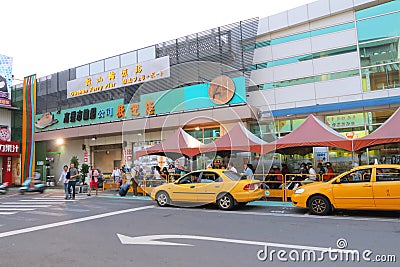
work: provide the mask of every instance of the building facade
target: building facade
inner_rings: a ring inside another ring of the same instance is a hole
[[[12,63],[13,61],[11,57],[0,54],[0,183],[6,182],[10,183],[20,183],[20,174],[21,168],[20,159],[21,147],[20,143],[21,141],[18,135],[18,129],[15,130],[14,125],[13,115],[18,112],[18,108],[11,106],[12,97],[11,93],[12,77]]]
[[[149,157],[138,163],[134,160],[134,152],[164,140],[179,126],[206,144],[229,131],[238,120],[244,122],[249,129],[267,141],[291,132],[311,113],[317,116],[331,127],[350,138],[361,137],[371,132],[381,125],[400,105],[399,41],[400,1],[368,0],[320,0],[315,2],[265,18],[254,18],[183,37],[55,73],[38,79],[37,96],[37,116],[35,137],[37,158],[46,161],[47,168],[46,175],[57,175],[74,154],[79,157],[81,163],[94,164],[103,171],[111,171],[114,166],[130,166],[152,164],[156,161],[166,162],[155,157]],[[390,156],[400,157],[398,145],[392,145],[358,154],[364,163],[375,157]],[[331,149],[325,150],[325,160],[334,161],[338,168],[346,167],[355,155],[345,151]],[[294,169],[297,161],[316,159],[317,152],[311,155],[273,155],[271,160],[290,163]],[[239,171],[249,154],[240,154],[233,157]],[[257,155],[250,155],[250,161],[259,159]],[[65,140],[63,144],[55,142],[61,138]]]

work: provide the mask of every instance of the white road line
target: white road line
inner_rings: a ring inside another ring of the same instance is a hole
[[[297,214],[284,214],[270,213],[272,212],[267,213],[253,212],[233,211],[229,211],[211,210],[192,209],[188,208],[160,207],[155,207],[158,209],[170,209],[190,211],[194,211],[212,213],[242,215],[250,215],[263,216],[282,217],[286,217],[299,218],[308,219],[331,220],[341,220],[364,221],[387,222],[393,222],[398,223],[400,222],[400,218],[386,219],[367,217],[351,217],[327,216],[323,216],[304,214],[305,215]]]
[[[33,205],[37,204],[38,205],[50,205],[63,204],[67,202],[39,202],[31,201],[29,202],[5,202],[2,204],[9,205],[29,205],[27,204]],[[70,201],[68,202],[74,202],[75,200]]]
[[[29,211],[34,210],[33,208],[0,208],[0,211]]]
[[[33,205],[35,204],[30,205],[26,205],[26,203],[23,203],[23,205],[0,205],[1,208],[17,208],[15,207],[22,208],[44,208],[52,206],[50,205]]]
[[[59,199],[61,200],[47,199],[39,199],[41,200],[35,199],[31,200],[25,199],[27,200],[23,199],[25,200],[18,200],[21,202],[64,202],[68,201],[64,199],[65,200],[63,200]]]
[[[17,235],[21,234],[26,233],[42,230],[56,227],[83,222],[107,217],[117,215],[144,210],[149,209],[154,207],[152,204],[151,206],[147,206],[129,209],[117,211],[101,214],[91,216],[75,219],[60,222],[43,225],[26,228],[18,230],[16,230],[0,233],[0,238]]]
[[[18,213],[16,212],[0,212],[0,215],[12,215]]]

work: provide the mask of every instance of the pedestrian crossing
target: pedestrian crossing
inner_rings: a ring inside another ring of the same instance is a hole
[[[27,199],[24,196],[24,199],[11,200],[5,199],[7,198],[0,199],[0,215],[13,215],[18,213],[25,212],[32,214],[42,215],[63,216],[59,211],[57,212],[39,211],[38,209],[46,208],[49,209],[61,210],[59,208],[65,207],[67,203],[71,203],[88,198],[85,196],[76,196],[76,199],[72,200],[65,200],[65,196],[49,195],[45,195],[41,197],[32,196],[31,198]]]

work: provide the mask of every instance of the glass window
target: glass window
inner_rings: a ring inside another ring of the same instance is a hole
[[[396,0],[388,3],[386,3],[372,7],[362,10],[356,12],[356,18],[357,20],[369,17],[387,13],[400,10],[400,1]]]
[[[89,76],[89,65],[87,64],[88,65],[84,65],[76,68],[76,78],[79,78]]]
[[[129,65],[137,64],[137,51],[131,51],[133,52],[126,53],[121,55],[120,57],[121,63],[121,67]]]
[[[266,46],[279,44],[298,40],[308,38],[312,36],[318,36],[326,34],[340,31],[349,29],[354,28],[354,22],[349,22],[351,23],[347,23],[324,28],[307,32],[296,34],[275,39],[271,40],[264,41],[256,43],[255,48],[265,47]]]
[[[90,75],[97,74],[103,72],[104,72],[104,62],[105,61],[102,60],[92,63],[89,64],[90,71]]]
[[[120,60],[119,56],[114,57],[105,59],[105,71],[110,71],[108,70],[116,69],[120,67]]]
[[[374,124],[379,123],[383,123],[396,111],[393,109],[389,109],[385,110],[379,110],[375,111],[367,112],[365,114],[367,120],[367,124]]]
[[[400,86],[400,80],[399,63],[391,64],[376,66],[368,68],[362,68],[362,81],[363,91],[368,91],[381,90],[391,88],[395,88]]]
[[[398,62],[399,60],[399,36],[394,38],[384,39],[382,40],[360,44],[360,56],[361,66],[364,67],[374,65],[380,65],[389,63]]]
[[[352,47],[348,47],[336,49],[310,54],[309,54],[293,57],[277,60],[261,63],[252,65],[248,67],[248,70],[262,69],[265,68],[277,66],[294,63],[301,62],[314,59],[326,57],[330,56],[334,56],[342,54],[356,52],[358,47],[354,46],[350,46]]]
[[[141,62],[153,59],[155,59],[156,55],[155,54],[155,46],[151,46],[143,49],[138,50],[138,62]]]
[[[400,182],[400,169],[390,168],[377,168],[376,171],[376,181],[379,182],[395,181]]]
[[[213,141],[220,137],[220,129],[219,127],[217,128],[204,128],[197,130],[196,129],[192,130],[185,130],[186,132],[197,139],[201,142],[205,144],[211,143]]]
[[[224,171],[224,174],[230,179],[234,181],[242,180],[241,179],[241,175],[240,175],[237,173],[230,171]]]
[[[371,169],[362,169],[360,170],[354,171],[340,178],[340,183],[352,183],[365,182],[369,182],[371,177]]]
[[[318,36],[335,32],[346,30],[353,28],[354,28],[354,22],[349,22],[351,23],[347,23],[330,27],[325,28],[311,31],[311,36]]]
[[[400,22],[400,12],[389,14],[384,16],[376,17],[364,20],[358,21],[357,24],[358,38],[360,43],[361,42],[375,40],[389,37],[398,36],[400,35],[400,28],[396,22]]]

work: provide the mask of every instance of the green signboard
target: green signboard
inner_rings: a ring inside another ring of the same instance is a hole
[[[110,122],[126,119],[133,119],[161,114],[167,114],[177,112],[208,108],[218,106],[218,104],[214,103],[210,96],[210,83],[204,83],[195,85],[147,94],[141,95],[139,103],[124,104],[124,100],[120,99],[79,107],[63,110],[60,113],[52,112],[37,115],[38,120],[35,123],[35,131],[37,132],[103,123]],[[231,104],[246,103],[245,77],[232,78],[234,89],[230,100],[226,104]],[[216,93],[221,93],[216,89]]]

